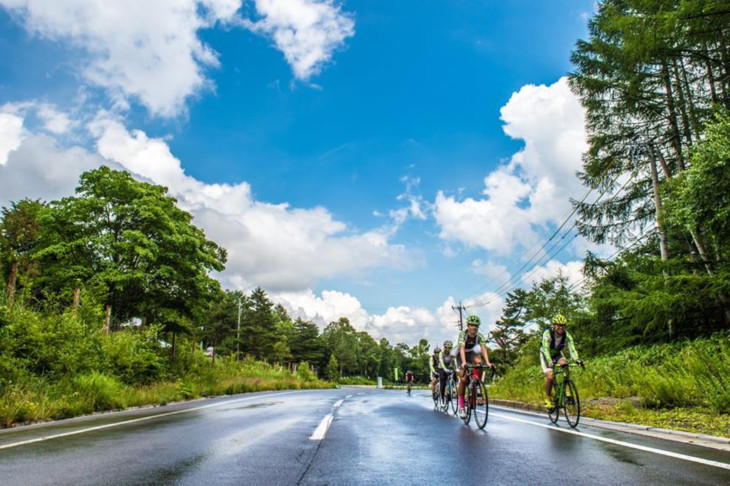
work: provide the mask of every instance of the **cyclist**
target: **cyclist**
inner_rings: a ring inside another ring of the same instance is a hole
[[[567,321],[563,315],[559,314],[552,319],[552,326],[543,331],[540,358],[541,365],[546,378],[545,383],[545,394],[546,392],[545,406],[548,410],[552,410],[553,404],[551,398],[551,393],[554,377],[553,370],[556,364],[561,366],[567,364],[567,360],[563,354],[563,349],[567,345],[571,358],[583,367],[583,363],[579,358],[578,354],[575,348],[572,336],[565,329]]]
[[[434,400],[436,397],[435,386],[437,381],[439,377],[439,357],[441,353],[441,350],[437,345],[434,349],[432,354],[429,359],[429,366],[431,377],[431,382],[430,387]]]
[[[438,370],[440,383],[440,393],[443,397],[446,384],[446,374],[448,370],[453,370],[455,364],[456,358],[451,352],[453,347],[452,341],[446,340],[443,344],[443,349],[439,355],[439,366]]]
[[[412,384],[414,379],[414,375],[412,371],[408,370],[405,375],[407,394],[410,395]]]
[[[487,367],[493,368],[494,366],[489,359],[485,339],[478,331],[480,324],[479,316],[472,315],[467,318],[467,329],[460,332],[458,343],[459,349],[457,357],[457,364],[460,371],[459,375],[458,396],[458,411],[460,418],[466,418],[466,412],[464,402],[464,394],[467,380],[466,369],[467,363],[480,365],[482,362],[482,358]]]

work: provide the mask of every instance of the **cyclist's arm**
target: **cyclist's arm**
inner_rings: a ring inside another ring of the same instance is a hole
[[[440,369],[442,369],[446,370],[447,368],[446,364],[445,364],[443,359],[444,355],[444,351],[442,350],[439,354],[439,363]]]
[[[433,362],[434,361],[432,356],[430,356],[429,359],[429,364],[430,372],[432,375],[435,371],[434,367]]]
[[[466,330],[460,332],[458,342],[459,351],[459,355],[461,359],[462,366],[466,364],[465,347],[465,336]]]
[[[553,359],[550,350],[550,334],[549,329],[543,332],[542,338],[542,342],[541,351],[547,363],[552,363]]]
[[[571,335],[566,331],[566,337],[567,343],[571,358],[575,361],[579,361],[579,357],[576,348],[575,348],[573,339]]]
[[[485,360],[485,364],[488,366],[491,366],[491,363],[489,359],[488,354],[487,348],[484,342],[482,342],[481,345],[482,350],[482,354]]]

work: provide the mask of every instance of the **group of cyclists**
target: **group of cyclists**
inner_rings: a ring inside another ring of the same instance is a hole
[[[459,379],[458,386],[458,414],[463,419],[466,415],[464,393],[467,381],[465,370],[467,364],[479,365],[483,364],[490,368],[495,369],[489,358],[485,337],[478,331],[481,323],[478,316],[470,315],[466,320],[466,329],[459,333],[456,352],[452,354],[453,344],[450,340],[444,341],[442,350],[437,345],[429,359],[429,364],[431,380],[430,387],[432,394],[436,396],[436,385],[440,384],[438,392],[443,396],[448,374],[456,372]],[[552,319],[551,324],[543,333],[540,351],[540,362],[545,378],[545,407],[550,411],[554,405],[551,396],[551,391],[554,379],[553,369],[557,366],[563,366],[568,364],[563,350],[568,349],[570,358],[582,366],[583,362],[579,358],[572,336],[566,331],[567,319],[562,315],[558,314]],[[407,371],[406,379],[409,386],[412,382],[414,373]]]

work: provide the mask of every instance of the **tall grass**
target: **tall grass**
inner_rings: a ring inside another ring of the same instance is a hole
[[[651,408],[704,407],[719,413],[730,414],[730,334],[726,333],[709,338],[672,344],[629,348],[615,355],[591,359],[586,356],[586,370],[574,372],[571,377],[576,381],[583,402],[607,397],[620,398],[636,397],[643,406]],[[493,397],[537,403],[542,402],[544,377],[538,363],[538,356],[535,351],[534,356],[523,355],[517,362],[515,367],[490,388]]]

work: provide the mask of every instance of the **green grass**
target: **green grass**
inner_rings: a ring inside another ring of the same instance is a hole
[[[574,368],[572,376],[578,387],[585,416],[730,437],[730,335],[725,334],[708,338],[668,345],[630,348],[615,355],[586,360],[586,371]],[[542,403],[544,378],[536,356],[521,356],[513,368],[489,388],[491,397],[536,404]]]
[[[12,383],[6,386],[0,395],[0,425],[7,427],[22,423],[28,423],[74,417],[100,411],[117,410],[135,406],[160,405],[203,397],[237,394],[251,392],[273,390],[315,388],[331,388],[333,383],[317,380],[313,374],[304,372],[293,374],[284,368],[250,360],[240,362],[224,359],[218,359],[215,366],[209,363],[177,380],[161,382],[143,386],[133,386],[122,384],[118,378],[95,372],[52,383],[37,377],[29,376],[20,383]]]

